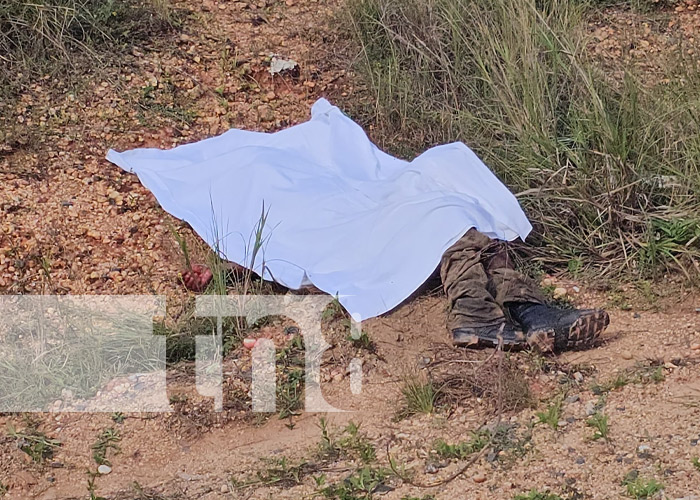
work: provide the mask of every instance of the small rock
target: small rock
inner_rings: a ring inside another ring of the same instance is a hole
[[[573,396],[568,396],[565,400],[566,403],[570,404],[578,402],[580,400],[580,396],[578,395],[571,395]]]
[[[626,360],[630,360],[633,358],[633,354],[629,351],[622,351],[620,355],[621,355],[622,359]]]
[[[487,478],[486,477],[485,475],[481,473],[477,473],[472,478],[475,483],[480,484],[485,482]]]
[[[103,464],[98,467],[98,473],[102,475],[106,475],[111,473],[112,469],[111,467],[105,464]]]
[[[568,425],[568,422],[564,420],[559,420],[557,424],[558,427],[564,427]]]
[[[690,347],[691,350],[700,350],[700,343],[692,343]]]
[[[651,453],[651,448],[649,445],[643,444],[639,446],[637,450],[638,452],[637,454],[639,458],[649,458]]]
[[[220,492],[223,493],[227,493],[229,489],[227,485],[222,485],[220,489]]]
[[[568,292],[566,288],[562,287],[558,287],[554,289],[553,294],[553,298],[556,299],[560,299],[566,296]]]
[[[573,376],[575,381],[578,383],[582,383],[584,379],[583,375],[579,372],[575,372]]]
[[[275,116],[274,112],[270,106],[265,104],[258,106],[257,111],[261,121],[265,122],[269,122],[274,120]]]
[[[587,416],[590,416],[595,414],[597,410],[595,401],[588,401],[585,406],[585,412]]]
[[[438,469],[435,464],[431,463],[427,463],[425,466],[425,472],[428,474],[436,474],[438,471]]]
[[[581,465],[585,463],[585,458],[583,457],[578,457],[575,462],[577,465]]]
[[[572,289],[576,294],[580,293],[580,287],[578,286],[573,286]]]

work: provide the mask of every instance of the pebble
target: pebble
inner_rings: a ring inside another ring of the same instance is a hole
[[[587,416],[590,416],[596,413],[597,409],[596,408],[596,402],[594,401],[590,401],[586,403],[585,408],[585,412]]]
[[[695,344],[691,344],[690,349],[693,350],[700,350],[700,343],[693,343]]]
[[[103,464],[98,467],[98,473],[102,475],[106,475],[111,473],[112,469],[111,467],[105,464]]]
[[[558,287],[554,289],[553,294],[554,299],[560,299],[566,296],[568,292],[566,288],[562,287]]]
[[[622,359],[626,360],[630,360],[633,358],[633,354],[629,351],[622,351],[621,354]]]
[[[583,375],[579,372],[575,372],[573,376],[574,376],[574,380],[578,383],[582,383],[584,379]]]
[[[486,477],[485,475],[481,473],[477,473],[472,478],[475,483],[480,484],[485,482],[487,478]]]
[[[583,457],[578,457],[575,462],[576,464],[581,465],[585,463],[585,458]]]
[[[557,422],[558,427],[564,427],[568,425],[568,422],[564,420],[561,420]]]
[[[578,395],[571,395],[573,396],[568,396],[565,400],[566,403],[570,404],[578,402],[580,400],[580,396]]]
[[[227,485],[222,485],[220,489],[220,492],[223,493],[227,493],[229,489]]]

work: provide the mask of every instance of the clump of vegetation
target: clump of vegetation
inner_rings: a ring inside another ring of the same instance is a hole
[[[437,401],[440,394],[440,389],[436,387],[431,379],[425,376],[413,375],[405,377],[403,385],[401,389],[402,399],[402,406],[397,415],[397,418],[401,419],[418,414],[432,414],[436,409]]]
[[[588,419],[586,421],[586,425],[594,429],[594,435],[590,438],[594,440],[603,439],[608,440],[609,429],[608,416],[597,412]]]
[[[639,475],[638,471],[634,470],[627,474],[622,483],[626,488],[627,495],[635,499],[646,499],[663,490],[664,486],[654,479],[647,479]]]
[[[547,491],[542,492],[536,489],[534,489],[524,494],[519,494],[514,497],[513,496],[513,500],[564,500],[558,495],[554,494]]]
[[[38,0],[30,2],[11,0],[0,0],[0,67],[5,68],[0,73],[0,87],[4,90],[14,90],[29,76],[54,72],[77,64],[80,59],[86,56],[93,59],[104,53],[146,38],[151,35],[169,29],[176,20],[166,0]]]
[[[113,450],[115,452],[119,452],[119,447],[117,443],[122,440],[119,431],[112,428],[108,428],[99,435],[95,443],[91,446],[94,461],[99,465],[106,465],[111,466],[111,462],[107,458],[107,454],[109,450]]]
[[[321,494],[328,499],[340,500],[371,499],[373,494],[378,487],[382,485],[392,473],[387,469],[368,466],[364,466],[346,477],[343,481],[336,484],[330,485],[320,490]]]
[[[561,417],[561,413],[564,396],[560,395],[555,398],[553,402],[550,403],[544,412],[537,412],[536,415],[538,418],[538,423],[543,423],[549,425],[553,429],[557,429]]]
[[[619,373],[613,378],[605,382],[592,384],[591,390],[594,394],[601,395],[623,387],[629,384],[642,384],[659,383],[665,380],[663,361],[659,360],[646,360],[635,363],[635,365]]]
[[[61,446],[61,442],[48,436],[38,429],[38,423],[32,420],[28,420],[26,428],[20,431],[13,428],[9,428],[9,436],[17,440],[17,446],[32,459],[35,463],[42,463],[46,460],[52,458],[56,449]]]
[[[367,109],[376,125],[378,143],[407,157],[432,145],[459,140],[466,142],[504,181],[519,198],[537,231],[531,242],[541,248],[530,249],[551,265],[570,266],[579,274],[585,265],[595,264],[609,274],[628,272],[647,275],[670,266],[685,267],[686,259],[700,256],[700,225],[697,192],[700,182],[696,164],[700,163],[700,79],[694,67],[685,61],[681,50],[668,56],[667,78],[672,84],[646,88],[630,69],[620,82],[586,53],[586,25],[590,3],[571,0],[430,0],[351,0],[348,8],[353,34],[362,51],[359,68],[374,95]]]
[[[469,440],[455,444],[449,444],[441,439],[436,441],[434,445],[435,452],[438,457],[448,459],[463,459],[472,454],[480,451],[491,442],[491,432],[485,429],[473,432]]]
[[[326,419],[321,417],[319,425],[321,432],[321,440],[319,444],[318,456],[321,460],[328,461],[334,461],[341,458],[359,460],[363,463],[373,463],[376,459],[376,450],[374,446],[366,436],[359,432],[360,426],[350,421],[339,436],[334,436],[329,429]]]
[[[698,457],[693,457],[691,460],[691,462],[695,468],[699,471],[700,471],[700,458]]]

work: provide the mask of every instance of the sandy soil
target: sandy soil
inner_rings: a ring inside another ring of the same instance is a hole
[[[213,413],[211,402],[195,395],[186,369],[170,375],[168,391],[175,411],[169,414],[126,414],[120,423],[111,414],[57,413],[39,416],[39,430],[63,443],[45,463],[33,463],[9,431],[27,426],[26,415],[0,415],[0,479],[8,499],[88,498],[89,473],[97,470],[91,447],[106,428],[119,430],[118,453],[110,452],[111,473],[94,478],[95,495],[110,498],[310,498],[320,489],[313,476],[326,475],[326,484],[341,481],[361,465],[349,456],[327,463],[317,473],[300,478],[299,484],[235,486],[268,467],[261,459],[286,457],[294,463],[317,455],[323,416],[335,434],[353,420],[377,451],[376,467],[389,467],[389,457],[413,474],[411,481],[391,477],[379,497],[390,499],[432,496],[436,498],[507,499],[536,487],[569,498],[609,499],[626,496],[622,480],[631,470],[663,484],[666,498],[700,498],[700,471],[690,460],[700,455],[700,318],[697,292],[663,280],[643,296],[625,287],[600,291],[554,277],[580,306],[609,306],[612,323],[599,347],[546,359],[528,352],[508,356],[534,397],[532,408],[498,411],[499,401],[476,393],[449,409],[396,421],[402,383],[407,373],[431,373],[437,359],[461,359],[451,370],[463,370],[504,357],[489,350],[464,352],[450,347],[444,324],[446,303],[439,292],[423,292],[388,314],[363,324],[377,352],[352,347],[344,338],[341,318],[331,321],[335,337],[323,368],[323,391],[329,402],[348,411],[324,415],[304,413],[289,420],[254,418],[239,401],[229,401],[222,413]],[[320,0],[190,2],[181,0],[175,4],[187,14],[181,30],[154,39],[77,88],[49,79],[34,82],[3,126],[4,140],[1,152],[0,291],[4,293],[64,293],[79,294],[156,293],[168,296],[168,316],[177,319],[193,298],[175,279],[184,262],[169,227],[176,227],[187,239],[195,261],[204,259],[205,249],[188,229],[165,213],[136,179],[103,159],[108,148],[169,147],[214,135],[232,127],[271,131],[306,119],[313,100],[322,95],[341,103],[366,98],[354,85],[351,71],[333,54],[349,49],[336,39],[334,14],[340,1]],[[693,1],[680,11],[669,9],[663,30],[647,27],[626,13],[612,13],[591,25],[603,59],[624,53],[625,37],[652,38],[655,44],[678,43],[668,30],[680,26],[685,34],[698,20]],[[467,460],[436,460],[434,441],[460,442],[484,425],[508,425],[510,444],[494,457],[483,454],[453,481],[427,488],[461,468]],[[245,386],[237,385],[249,366],[249,351],[236,349],[224,368],[234,396],[245,399]],[[268,63],[273,52],[299,62],[299,76],[269,76]],[[364,386],[359,396],[351,393],[346,368],[354,356],[364,360]],[[586,424],[594,406],[609,418],[609,439],[592,440],[593,429]],[[557,430],[538,422],[537,414],[561,394],[563,399]],[[655,380],[637,376],[646,361],[659,368]],[[596,386],[619,378],[627,373],[626,383],[602,393]],[[272,324],[263,335],[284,340],[283,324]],[[641,29],[616,36],[621,20]],[[625,57],[647,59],[627,50]]]

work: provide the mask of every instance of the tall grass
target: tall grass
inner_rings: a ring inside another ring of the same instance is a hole
[[[174,20],[167,0],[0,0],[0,83],[5,94],[9,90],[16,90],[22,79],[18,82],[18,74],[28,77],[72,66],[82,57],[87,55],[92,60],[100,54],[145,38],[154,33],[168,28]]]
[[[602,271],[636,271],[645,274],[672,264],[684,265],[700,255],[700,84],[697,71],[680,58],[669,57],[668,84],[647,89],[631,71],[621,82],[606,74],[587,56],[585,22],[589,7],[585,1],[560,0],[348,0],[348,11],[353,33],[360,49],[357,65],[373,93],[372,111],[386,146],[402,154],[415,153],[434,144],[460,140],[473,148],[517,195],[536,229],[530,242],[545,261],[556,266],[574,259],[602,267]]]

